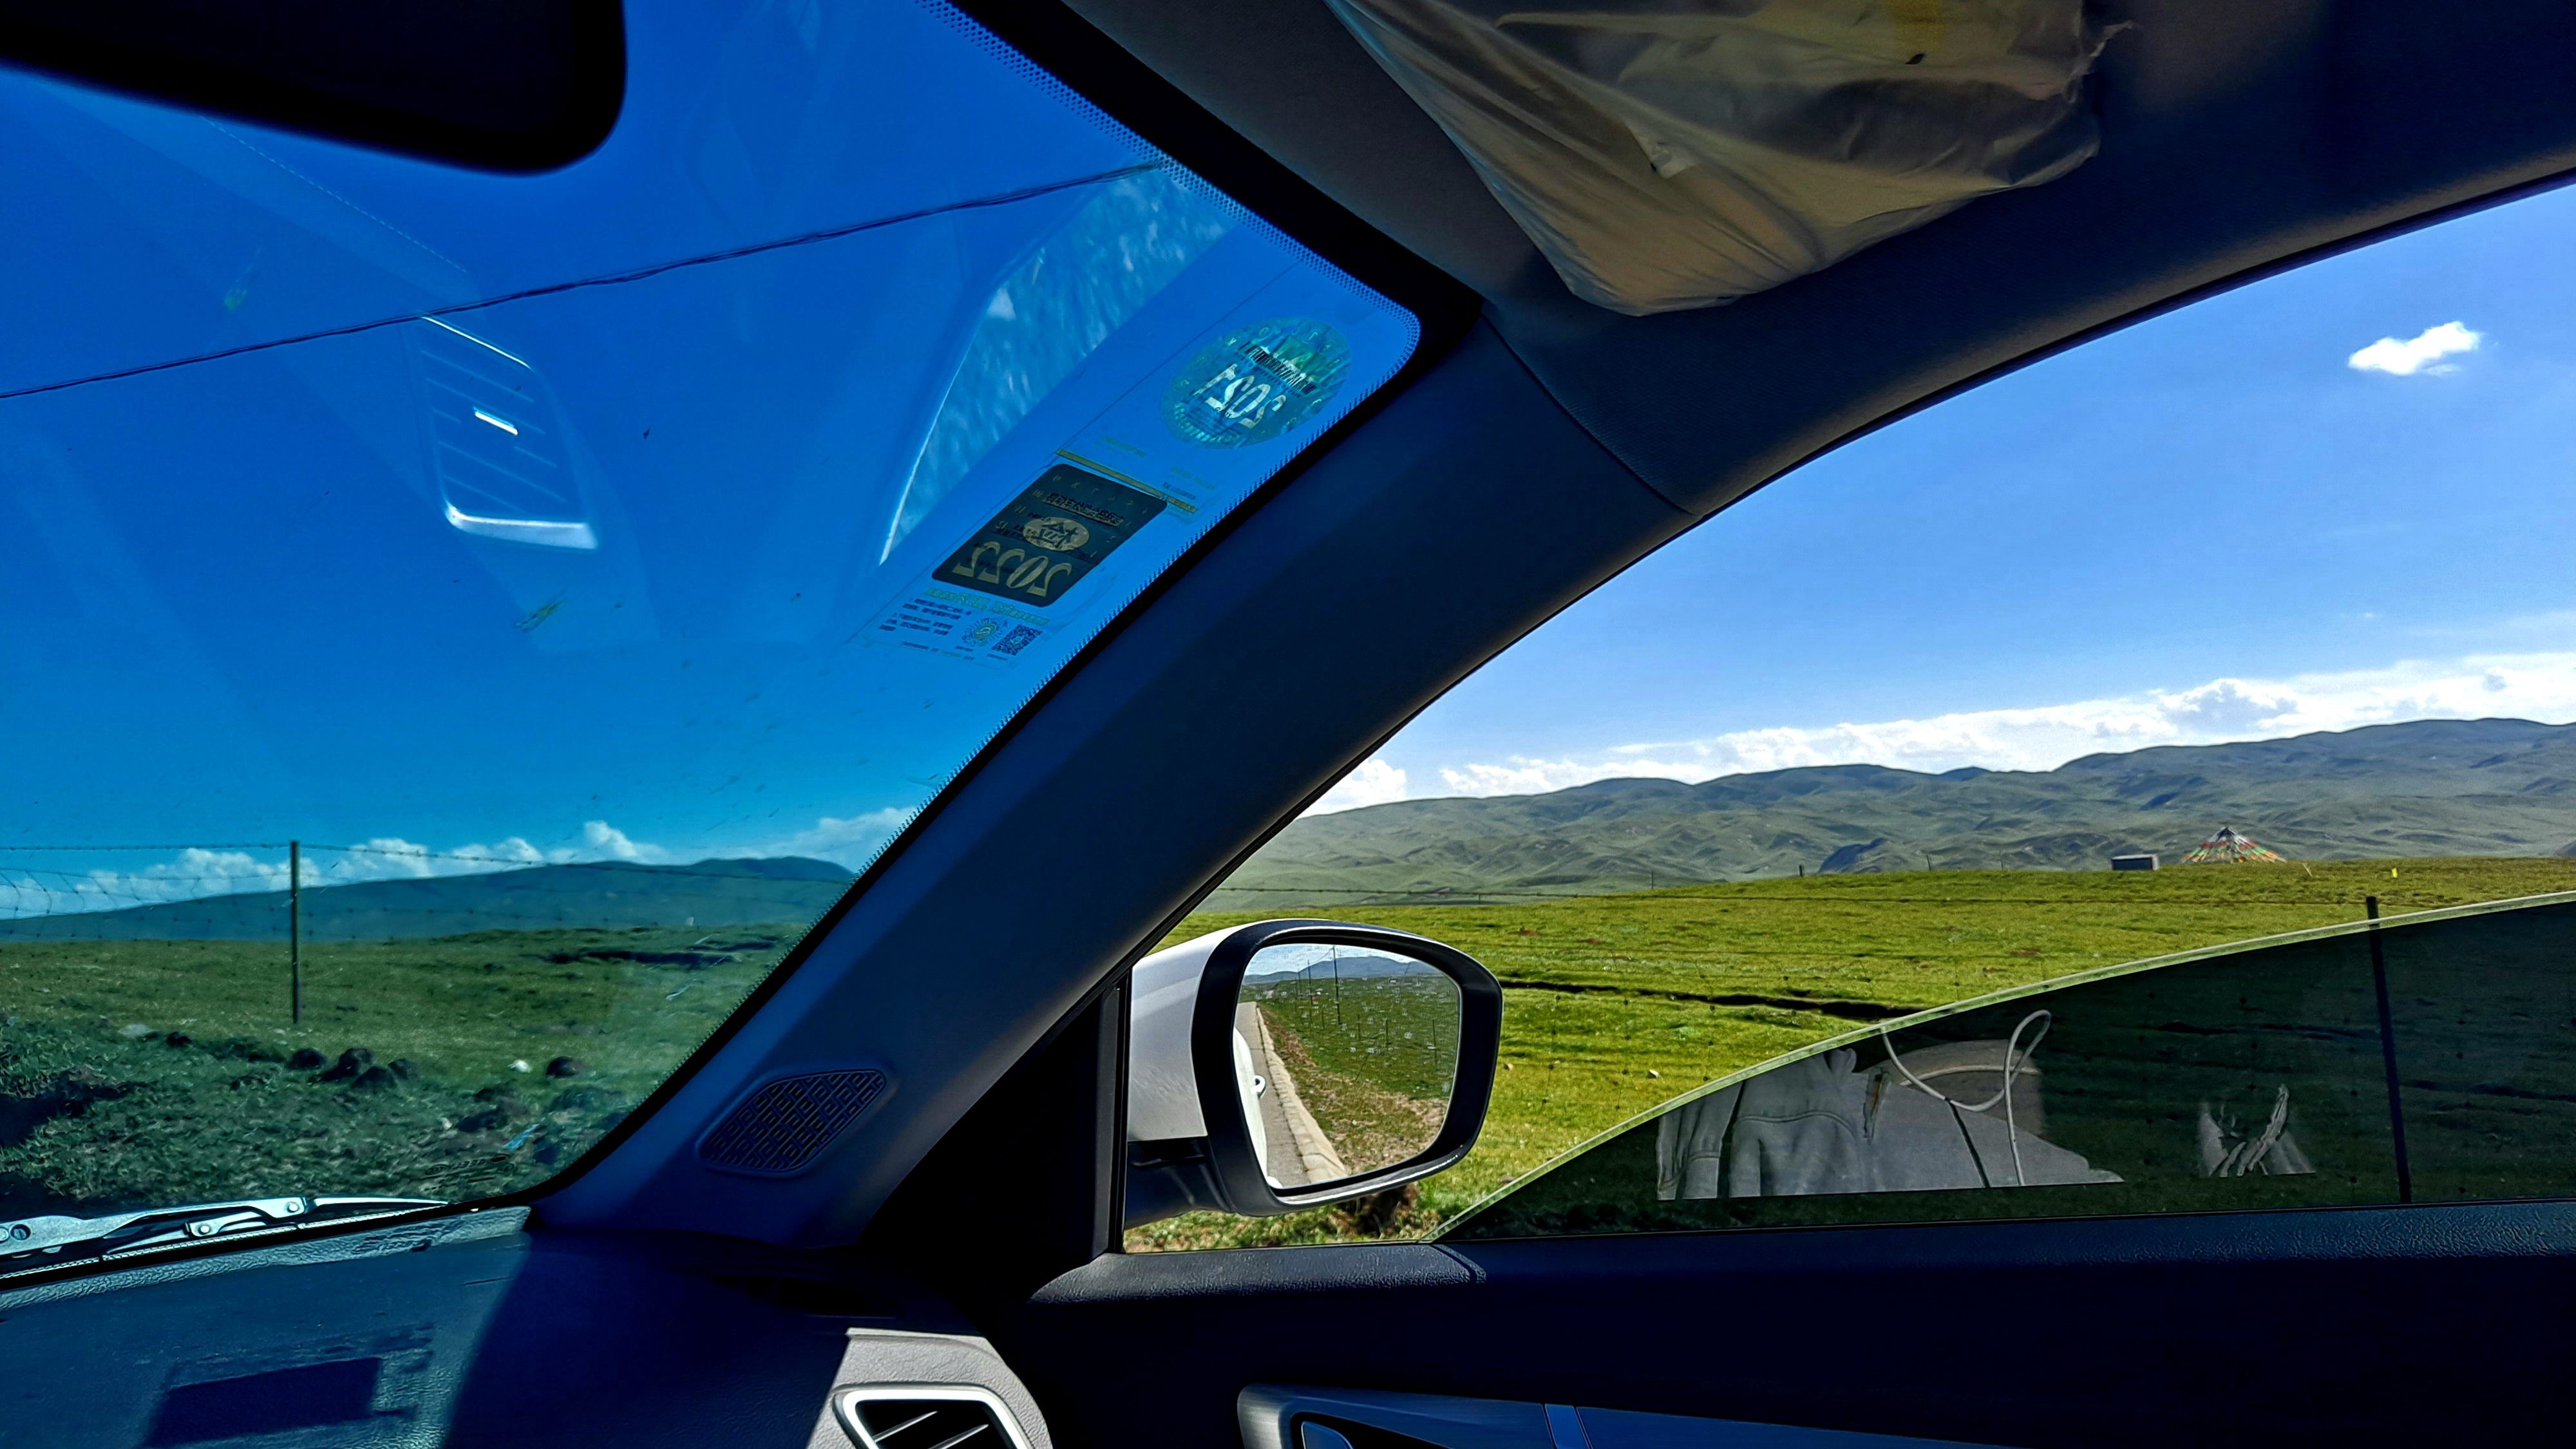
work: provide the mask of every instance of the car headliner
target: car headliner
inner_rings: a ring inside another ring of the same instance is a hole
[[[1815,275],[1727,307],[1648,318],[1617,317],[1573,300],[1441,134],[1315,0],[1285,0],[1254,13],[1184,0],[1070,0],[1071,9],[1329,201],[1281,222],[1368,277],[1349,215],[1445,273],[1482,319],[1186,560],[928,811],[755,1007],[624,1141],[545,1201],[551,1221],[716,1230],[805,1245],[850,1241],[917,1160],[990,1086],[1262,840],[1450,684],[1636,557],[1811,455],[1995,372],[2212,289],[2544,182],[2576,167],[2576,93],[2561,77],[2576,12],[2541,0],[2430,8],[2382,0],[2244,5],[2147,0],[2107,8],[2124,22],[2093,81],[2104,120],[2102,153],[2064,181],[1988,199]],[[697,1165],[693,1144],[749,1087],[781,1071],[853,1062],[886,1066],[898,1088],[803,1176],[778,1182],[723,1178]],[[1188,131],[1211,126],[1092,66],[1100,39],[1053,4],[964,6],[1218,184],[1250,189]],[[1675,629],[1714,633],[1735,621],[1689,618]],[[1121,761],[1156,760],[1144,784]]]

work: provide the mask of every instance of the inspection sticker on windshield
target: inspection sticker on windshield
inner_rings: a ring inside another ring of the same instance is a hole
[[[1126,487],[1066,463],[1050,468],[933,571],[939,584],[977,590],[1041,609],[1056,603],[1096,566],[1166,507],[1166,500]]]
[[[998,664],[1009,664],[1044,636],[1069,590],[1167,506],[1167,500],[1062,462],[1050,468],[932,570],[922,587],[882,616],[872,631],[880,640]]]
[[[1268,441],[1291,430],[1335,396],[1350,367],[1351,349],[1338,330],[1318,320],[1278,318],[1233,332],[1193,356],[1167,386],[1164,401],[1165,420],[1174,435],[1205,447],[1235,448]]]

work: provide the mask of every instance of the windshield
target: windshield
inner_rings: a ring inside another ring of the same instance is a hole
[[[0,1220],[349,1193],[460,1200],[526,1187],[567,1166],[673,1071],[1008,719],[1192,541],[1407,360],[1416,322],[1152,151],[943,7],[902,3],[632,8],[626,118],[597,155],[542,179],[477,177],[16,77],[0,77],[12,294],[0,364],[0,732],[9,766],[0,824]]]

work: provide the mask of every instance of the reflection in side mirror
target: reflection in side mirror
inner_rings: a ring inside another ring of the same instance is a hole
[[[1239,991],[1235,1025],[1245,1115],[1265,1177],[1275,1188],[1309,1189],[1393,1167],[1421,1154],[1437,1139],[1456,1083],[1461,1030],[1461,993],[1457,983],[1432,965],[1385,950],[1314,943],[1266,946],[1253,955]]]
[[[1130,984],[1127,1225],[1132,1227],[1196,1207],[1263,1217],[1383,1190],[1444,1170],[1465,1155],[1482,1125],[1498,1052],[1502,993],[1491,974],[1466,955],[1434,941],[1387,929],[1318,921],[1271,921],[1213,933],[1140,961]]]

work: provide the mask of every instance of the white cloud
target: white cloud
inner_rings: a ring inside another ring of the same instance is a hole
[[[547,859],[557,862],[609,860],[636,863],[654,863],[667,859],[668,853],[658,846],[635,841],[603,820],[594,820],[583,823],[581,846],[560,848],[547,852]]]
[[[2351,354],[2347,365],[2355,370],[2401,376],[2450,374],[2457,366],[2441,359],[2477,350],[2485,337],[2456,320],[2430,327],[2408,341],[2386,336]]]
[[[317,845],[305,847],[303,869],[306,881],[328,884],[381,879],[412,879],[487,872],[543,862],[546,856],[521,837],[512,836],[494,845],[471,843],[446,851],[398,837],[372,837],[356,847]],[[282,860],[262,864],[263,872],[283,881],[286,866]]]
[[[130,868],[61,872],[13,866],[0,873],[0,917],[117,909],[228,894],[286,891],[297,875],[287,851],[191,848],[161,862]],[[611,860],[644,863],[668,861],[669,851],[634,839],[603,821],[585,822],[580,845],[541,850],[519,835],[442,850],[394,836],[373,837],[355,846],[306,844],[300,859],[301,883],[316,888],[373,881],[479,874],[540,864]]]
[[[510,836],[491,846],[471,844],[460,847],[452,854],[474,860],[488,860],[496,867],[504,867],[542,863],[545,858],[543,853],[522,837]]]
[[[764,856],[803,856],[828,860],[855,870],[863,867],[914,818],[915,810],[890,807],[847,818],[822,816],[812,828],[764,845],[757,853]]]
[[[2516,717],[2556,721],[2576,720],[2576,653],[2534,653],[2404,662],[2372,670],[2297,675],[2277,680],[2225,678],[2182,689],[2042,706],[1962,712],[1923,718],[1741,731],[1698,739],[1622,745],[1586,755],[1520,757],[1440,769],[1448,790],[1462,796],[1537,793],[1617,777],[1670,778],[1694,783],[1721,775],[1827,764],[1868,763],[1932,772],[1972,765],[2005,770],[2047,770],[2085,754],[2275,737],[2425,718]]]
[[[155,864],[131,874],[105,870],[91,870],[82,884],[83,894],[99,894],[125,888],[141,899],[176,899],[207,893],[202,887],[221,889],[284,889],[290,882],[291,864],[283,854],[272,860],[261,860],[244,851],[219,851],[191,847],[169,862]]]
[[[1408,798],[1407,772],[1373,756],[1356,767],[1304,812],[1308,815],[1324,814],[1366,806],[1400,801]]]

